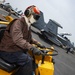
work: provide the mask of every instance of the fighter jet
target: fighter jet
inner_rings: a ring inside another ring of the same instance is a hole
[[[41,12],[40,19],[32,26],[36,27],[39,31],[40,30],[41,33],[44,37],[45,38],[47,39],[54,44],[59,45],[57,46],[61,46],[63,44],[57,39],[58,27],[63,28],[62,26],[55,21],[51,19],[50,19],[48,23],[45,23],[44,19],[43,12]]]
[[[71,48],[72,47],[73,49],[73,45],[70,40],[70,38],[69,40],[67,36],[71,36],[71,34],[67,33],[62,33],[57,35],[58,40],[60,40],[63,44],[64,47],[70,47]]]

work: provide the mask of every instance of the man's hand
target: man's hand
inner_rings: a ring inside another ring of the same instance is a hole
[[[34,53],[32,54],[39,55],[44,55],[44,54],[40,49],[39,51],[36,47],[32,47],[30,50]]]
[[[47,48],[45,46],[41,44],[37,44],[38,47],[43,48]]]

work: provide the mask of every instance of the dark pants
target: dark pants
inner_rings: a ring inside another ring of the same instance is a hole
[[[66,53],[70,52],[70,48],[67,48],[67,52]]]
[[[22,52],[0,52],[0,57],[4,59],[6,61],[10,63],[14,63],[20,66],[19,70],[17,71],[15,75],[31,75],[32,73],[32,59],[29,54],[26,53],[26,54]]]

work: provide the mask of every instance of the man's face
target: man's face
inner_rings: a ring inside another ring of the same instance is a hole
[[[36,21],[33,16],[32,14],[29,19],[30,23],[32,24],[36,22]]]
[[[40,18],[40,15],[36,14],[33,14],[34,19],[37,20]]]
[[[41,16],[34,14],[32,14],[29,20],[31,24],[35,23],[39,18]]]

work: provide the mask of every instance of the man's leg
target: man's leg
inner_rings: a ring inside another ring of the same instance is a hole
[[[68,50],[66,52],[68,55]]]
[[[22,54],[17,61],[17,64],[21,66],[20,67],[16,73],[13,75],[31,75],[33,71],[32,64],[32,58],[26,54]]]
[[[71,51],[70,50],[66,50],[68,51],[65,53],[69,54],[67,53]]]
[[[14,53],[10,52],[11,53],[7,52],[0,52],[0,57],[1,57],[8,62],[13,64],[14,63],[15,63],[20,66],[19,70],[13,75],[31,75],[32,71],[32,59],[29,55],[22,52],[12,52]]]

